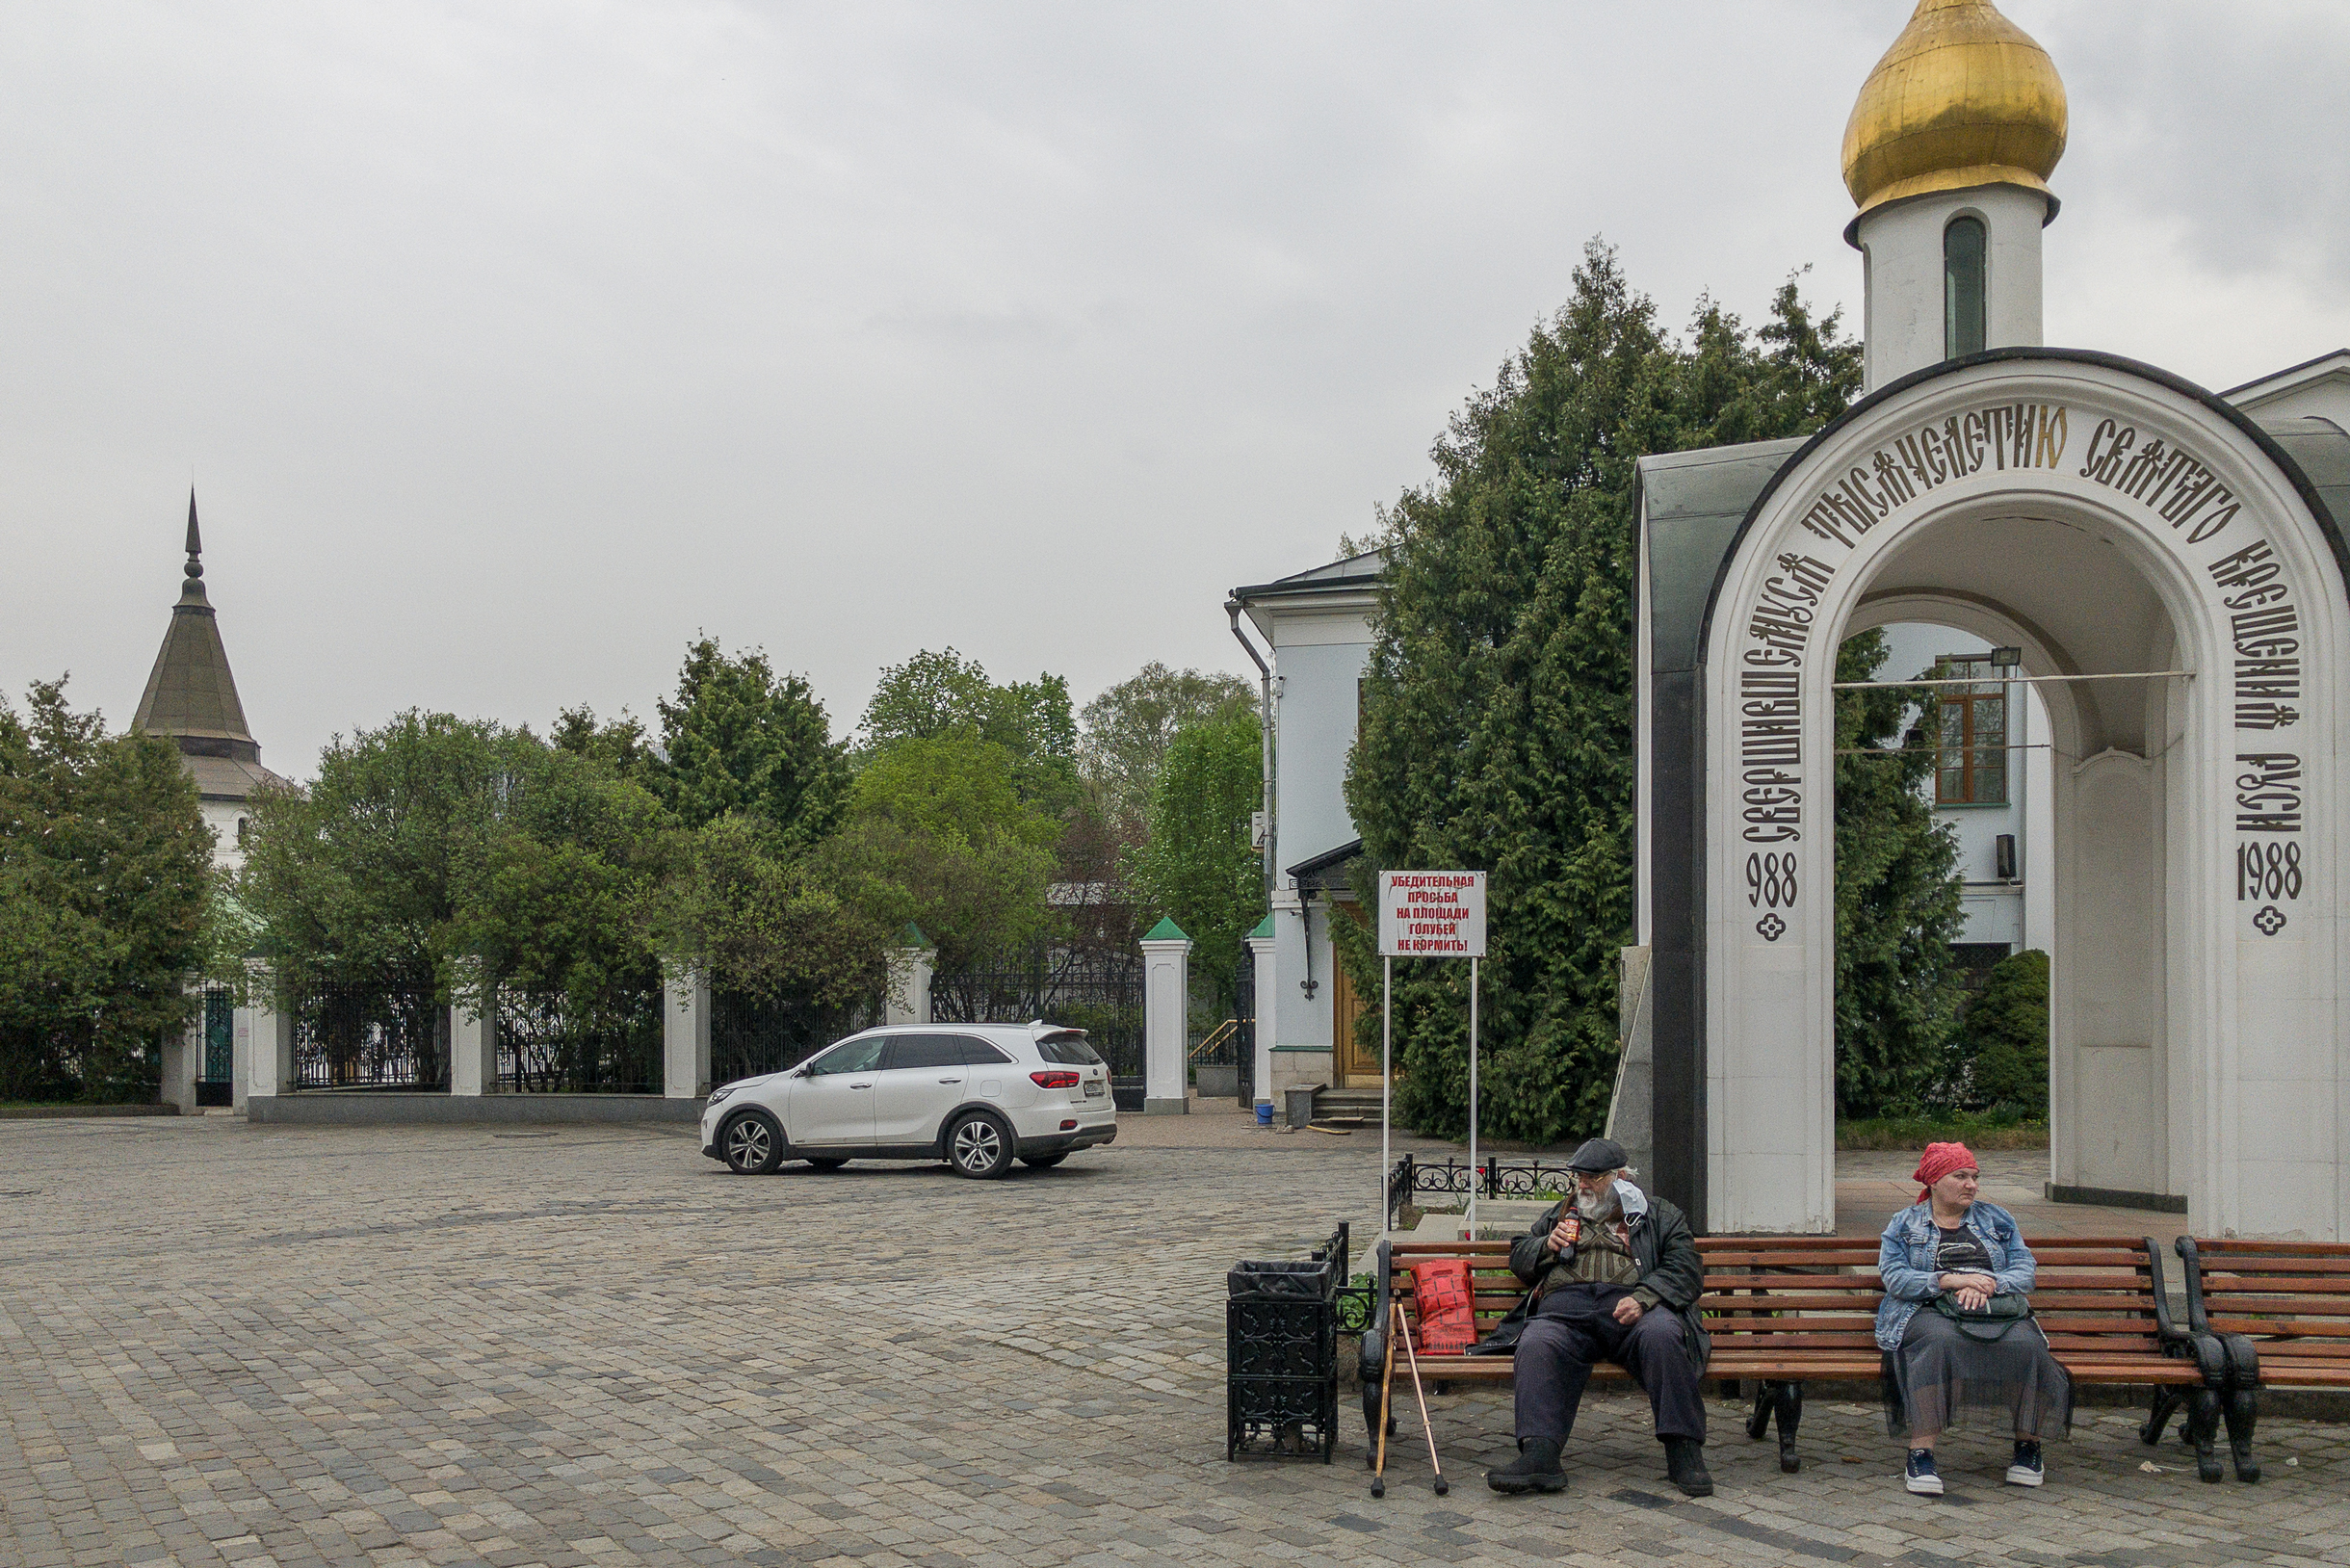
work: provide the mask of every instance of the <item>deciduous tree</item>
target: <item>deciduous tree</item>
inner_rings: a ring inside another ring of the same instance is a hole
[[[1244,934],[1261,920],[1266,908],[1260,858],[1250,843],[1249,820],[1261,801],[1260,726],[1252,707],[1243,706],[1191,722],[1176,732],[1158,771],[1151,799],[1149,839],[1132,857],[1135,881],[1157,910],[1173,919],[1193,941],[1191,970],[1216,996],[1230,1001]]]
[[[1131,677],[1107,689],[1082,709],[1079,753],[1084,773],[1095,792],[1103,815],[1137,844],[1147,832],[1158,771],[1180,729],[1243,713],[1254,722],[1258,694],[1250,683],[1229,673],[1187,668],[1178,672],[1154,660]]]

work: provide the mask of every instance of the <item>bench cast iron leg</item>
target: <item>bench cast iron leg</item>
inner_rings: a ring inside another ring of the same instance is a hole
[[[2221,1418],[2222,1395],[2208,1386],[2198,1386],[2188,1391],[2186,1397],[2189,1414],[2181,1435],[2194,1448],[2199,1477],[2206,1482],[2217,1483],[2225,1477],[2215,1450],[2215,1440]]]
[[[1760,1384],[1753,1410],[1746,1424],[1747,1434],[1751,1440],[1762,1440],[1775,1417],[1777,1423],[1780,1464],[1783,1473],[1796,1473],[1801,1467],[1795,1449],[1796,1435],[1802,1414],[1802,1384],[1796,1382],[1765,1381]]]
[[[1803,1408],[1803,1385],[1799,1382],[1782,1382],[1773,1385],[1775,1412],[1778,1429],[1779,1461],[1782,1472],[1791,1474],[1799,1471],[1801,1463],[1796,1451],[1796,1438]]]
[[[2141,1442],[2150,1446],[2158,1445],[2170,1421],[2180,1405],[2180,1397],[2176,1389],[2168,1385],[2155,1385],[2149,1420],[2140,1427]]]
[[[2259,1482],[2261,1474],[2260,1467],[2253,1452],[2252,1441],[2257,1421],[2257,1387],[2240,1387],[2230,1390],[2225,1407],[2225,1416],[2235,1476],[2240,1482]]]
[[[1746,1424],[1746,1431],[1750,1440],[1761,1441],[1768,1430],[1771,1417],[1773,1384],[1766,1382],[1759,1383],[1754,1408]]]
[[[1385,1335],[1374,1328],[1362,1335],[1358,1367],[1367,1440],[1366,1466],[1374,1469],[1380,1416],[1379,1381],[1384,1363]]]

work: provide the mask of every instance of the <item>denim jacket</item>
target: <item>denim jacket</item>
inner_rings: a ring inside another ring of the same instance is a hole
[[[1929,1203],[1921,1202],[1893,1215],[1881,1236],[1879,1267],[1884,1293],[1876,1317],[1875,1341],[1881,1349],[1897,1350],[1912,1317],[1920,1305],[1943,1294],[1936,1282],[1940,1275],[1933,1266],[1939,1236]],[[1977,1199],[1961,1222],[1980,1241],[1991,1262],[1998,1294],[2029,1294],[2036,1278],[2036,1263],[2011,1215],[1997,1205]]]

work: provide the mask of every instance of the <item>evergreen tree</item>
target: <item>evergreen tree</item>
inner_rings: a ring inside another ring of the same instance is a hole
[[[703,638],[689,647],[674,700],[660,700],[661,754],[643,773],[658,797],[691,829],[738,810],[758,815],[773,825],[787,846],[803,849],[830,833],[845,808],[849,772],[844,750],[831,742],[827,715],[806,681],[796,674],[776,678],[763,651],[727,656],[715,640]],[[583,749],[605,743],[582,739]]]
[[[1381,514],[1390,562],[1346,796],[1366,846],[1365,867],[1435,866],[1488,870],[1491,905],[1482,1017],[1485,1126],[1495,1136],[1546,1141],[1596,1129],[1612,1087],[1618,951],[1632,939],[1633,825],[1634,464],[1641,455],[1808,432],[1844,406],[1859,384],[1859,349],[1839,336],[1835,316],[1814,323],[1790,277],[1758,336],[1710,302],[1700,304],[1685,347],[1659,328],[1652,301],[1631,289],[1611,249],[1594,241],[1576,273],[1574,296],[1452,420],[1432,452],[1438,477]],[[1466,964],[1398,963],[1396,1002],[1399,1114],[1428,1131],[1456,1132],[1466,1122]],[[1332,924],[1361,994],[1377,994],[1372,933],[1343,919]]]
[[[1963,924],[1955,837],[1935,820],[1926,793],[1935,764],[1933,726],[1910,716],[1932,711],[1931,689],[1881,688],[1836,694],[1836,1060],[1840,1113],[1860,1118],[1922,1111],[1944,1074],[1946,1049],[1955,1026],[1959,988],[1949,945]],[[1837,656],[1838,682],[1877,680],[1889,651],[1882,632],[1871,631],[1845,640]]]
[[[170,742],[135,733],[108,737],[98,713],[77,714],[65,703],[63,680],[33,685],[24,719],[0,698],[0,1099],[148,1101],[158,1092],[161,1037],[187,1025],[195,1005],[187,982],[204,958],[213,836],[202,821],[196,788]]]

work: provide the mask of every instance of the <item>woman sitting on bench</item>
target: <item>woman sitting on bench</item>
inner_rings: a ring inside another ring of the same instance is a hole
[[[1884,1293],[1876,1320],[1875,1343],[1889,1353],[1888,1420],[1894,1436],[1907,1435],[1906,1489],[1913,1494],[1939,1495],[1945,1491],[1934,1455],[1936,1441],[1963,1405],[2003,1411],[2014,1432],[2013,1457],[2004,1477],[2009,1484],[2037,1487],[2044,1479],[2041,1435],[2070,1421],[2069,1379],[2030,1313],[2028,1298],[2037,1267],[2010,1214],[1978,1198],[1978,1163],[1961,1142],[1929,1144],[1913,1178],[1922,1185],[1918,1203],[1893,1216],[1881,1236],[1879,1268]]]

